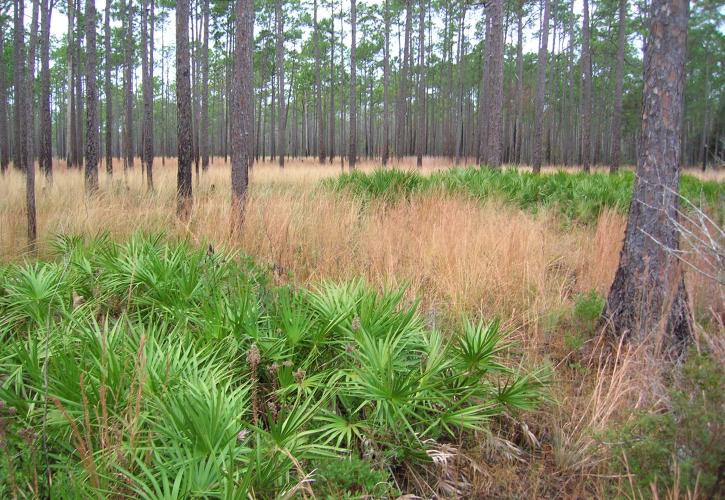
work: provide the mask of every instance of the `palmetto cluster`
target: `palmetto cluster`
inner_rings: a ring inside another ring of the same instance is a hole
[[[0,268],[0,399],[17,410],[17,428],[29,429],[47,444],[48,453],[31,466],[25,462],[20,440],[4,451],[25,474],[14,484],[0,487],[41,494],[51,480],[55,492],[138,495],[148,498],[194,496],[221,497],[274,494],[308,486],[318,463],[352,454],[362,457],[377,456],[389,462],[430,461],[429,448],[458,434],[486,429],[487,419],[504,411],[531,409],[541,397],[541,383],[535,375],[518,373],[502,362],[505,347],[498,323],[465,322],[461,332],[444,332],[428,328],[414,305],[405,304],[402,291],[375,292],[361,283],[321,283],[309,289],[269,286],[266,272],[242,257],[193,249],[188,245],[163,243],[160,237],[138,236],[121,245],[102,238],[89,242],[67,237],[56,242],[58,258],[52,262]],[[22,481],[36,473],[43,479],[47,468],[51,475],[43,482]]]

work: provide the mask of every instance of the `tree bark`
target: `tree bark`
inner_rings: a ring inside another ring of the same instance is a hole
[[[209,168],[209,0],[203,0],[203,32],[202,77],[202,93],[201,114],[200,147],[202,170],[205,171]]]
[[[183,220],[187,220],[191,216],[192,198],[192,174],[191,165],[192,161],[191,106],[190,64],[189,53],[189,0],[178,0],[176,11],[176,79],[177,109],[178,161],[177,186],[177,215]]]
[[[26,122],[24,115],[26,109],[25,104],[26,77],[25,72],[25,32],[23,18],[24,20],[24,0],[14,0],[14,18],[15,30],[13,52],[14,67],[13,71],[14,89],[14,144],[13,159],[15,169],[25,170],[27,157]]]
[[[410,47],[412,24],[412,4],[411,0],[406,0],[406,13],[403,56],[402,67],[400,73],[400,78],[396,108],[396,157],[400,159],[406,154],[405,140],[406,122],[406,111],[408,95],[408,73],[410,61]]]
[[[611,333],[641,341],[647,339],[659,339],[670,353],[679,354],[693,332],[681,265],[676,256],[679,244],[679,234],[675,225],[678,215],[682,115],[689,2],[685,0],[652,0],[650,30],[644,53],[644,80],[640,152],[638,160],[634,191],[619,266],[608,297],[604,318]]]
[[[254,43],[253,33],[254,25],[254,11],[253,0],[238,0],[238,10],[236,18],[236,39],[234,63],[235,75],[233,80],[231,109],[232,131],[231,135],[232,161],[231,177],[232,189],[232,233],[240,231],[244,218],[244,208],[248,183],[248,171],[253,155],[253,132],[254,122],[253,69],[252,62]]]
[[[592,80],[591,65],[590,42],[589,1],[590,0],[583,0],[582,41],[582,69],[583,81],[582,138],[582,163],[583,171],[587,173],[590,171],[591,155],[591,128],[592,106]]]
[[[98,161],[99,141],[98,118],[97,106],[98,102],[96,70],[96,17],[95,0],[86,0],[85,5],[86,51],[86,135],[85,162],[85,183],[86,193],[93,194],[98,190]]]
[[[331,15],[330,32],[330,73],[329,96],[329,106],[328,133],[329,131],[328,144],[329,161],[331,165],[335,155],[335,102],[334,97],[335,81],[334,58],[335,35],[334,26],[334,11]]]
[[[357,153],[357,104],[356,99],[357,95],[356,68],[356,0],[351,0],[351,41],[350,80],[350,123],[348,151],[349,155],[349,169],[355,169]]]
[[[39,0],[33,0],[33,5],[31,23],[30,41],[28,53],[27,74],[27,93],[25,102],[27,122],[26,121],[27,160],[26,164],[34,168],[35,160],[35,95],[34,91],[35,87],[35,72],[36,52],[38,36],[39,11],[40,9]]]
[[[67,86],[66,99],[66,149],[65,153],[67,166],[70,167],[74,166],[75,158],[73,152],[75,141],[75,134],[76,130],[75,121],[75,114],[74,73],[73,54],[74,36],[73,32],[74,18],[74,0],[67,0],[67,14],[68,20],[66,40],[67,50],[67,75],[66,82]]]
[[[496,168],[500,166],[502,159],[502,133],[503,83],[504,34],[503,29],[503,0],[491,0],[489,8],[491,13],[490,60],[489,74],[490,88],[488,93],[489,101],[489,116],[487,158],[488,165],[492,168]]]
[[[278,161],[280,168],[284,168],[286,152],[286,114],[285,91],[284,68],[284,16],[282,5],[282,0],[275,0],[276,37],[275,46],[276,66],[278,90],[278,112],[279,112],[277,136],[278,156]]]
[[[123,43],[124,49],[124,97],[125,101],[124,130],[123,159],[124,171],[133,167],[134,158],[133,133],[133,103],[132,80],[133,76],[132,55],[133,25],[132,0],[121,0],[121,7],[124,17],[125,38]],[[188,44],[188,34],[187,36],[187,46]],[[188,17],[188,8],[187,9],[187,19]],[[188,6],[188,0],[186,0],[187,6]]]
[[[142,137],[143,141],[142,148],[142,159],[146,173],[147,187],[149,191],[153,191],[154,187],[153,180],[153,159],[154,155],[153,140],[153,91],[152,74],[153,72],[150,61],[149,46],[150,42],[149,31],[149,0],[142,0],[141,39],[142,76],[143,96],[143,112]]]
[[[6,71],[0,71],[0,171],[3,175],[7,170],[9,165],[10,149],[8,113]],[[4,40],[5,34],[4,30],[5,26],[2,20],[0,20],[0,54],[4,54]]]
[[[425,52],[425,14],[426,8],[425,1],[421,1],[419,8],[418,61],[419,75],[417,103],[417,111],[416,166],[422,169],[423,162],[422,160],[425,148],[426,136],[426,115],[425,111],[426,87]]]
[[[382,165],[386,167],[389,159],[390,129],[389,94],[390,62],[390,23],[389,0],[385,0],[384,13],[384,76],[383,89],[384,93],[383,100],[383,122],[382,155]]]
[[[317,0],[314,0],[313,15],[314,28],[313,37],[315,64],[316,109],[317,127],[316,142],[317,140],[317,153],[320,164],[324,163],[326,158],[324,124],[324,118],[322,106],[321,59],[320,58],[319,35],[319,27],[317,14],[318,10]]]
[[[621,129],[623,86],[624,60],[626,41],[626,22],[627,0],[619,0],[618,41],[617,59],[616,63],[614,107],[612,121],[611,154],[610,173],[616,173],[620,165],[621,137]]]
[[[543,16],[538,57],[538,71],[536,95],[535,122],[533,153],[533,172],[537,174],[541,172],[542,158],[542,150],[544,119],[545,90],[546,84],[546,74],[548,57],[547,52],[548,36],[549,14],[549,0],[543,0]]]
[[[513,133],[514,162],[518,164],[521,162],[521,153],[522,135],[521,130],[523,118],[523,26],[524,0],[520,0],[517,10],[517,45],[516,74],[515,97],[515,117]]]
[[[113,121],[113,109],[112,86],[111,75],[112,57],[111,40],[110,17],[110,10],[111,2],[107,0],[104,15],[104,43],[105,61],[104,70],[105,74],[104,83],[104,90],[106,103],[105,138],[105,155],[106,171],[109,176],[113,175],[112,154],[113,141],[112,137]]]

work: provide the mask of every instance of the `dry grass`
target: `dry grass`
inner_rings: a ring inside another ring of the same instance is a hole
[[[40,257],[48,255],[51,236],[60,233],[91,235],[107,231],[112,238],[122,239],[137,231],[164,232],[169,236],[238,249],[275,268],[276,279],[308,283],[323,279],[349,279],[361,276],[376,287],[405,286],[410,300],[421,299],[425,313],[438,322],[456,321],[463,312],[486,318],[499,317],[514,331],[527,361],[550,361],[555,367],[553,396],[559,405],[543,410],[528,423],[532,433],[548,443],[540,447],[532,445],[527,458],[493,461],[476,444],[470,455],[479,457],[478,465],[469,469],[465,477],[488,494],[525,497],[553,495],[580,497],[603,493],[613,479],[626,496],[627,477],[613,478],[596,475],[607,456],[592,436],[615,421],[629,418],[634,407],[657,405],[657,365],[640,352],[622,347],[603,354],[584,372],[569,369],[566,362],[581,355],[565,345],[562,333],[546,320],[552,312],[570,308],[575,294],[593,289],[604,295],[609,289],[617,264],[626,218],[612,211],[605,211],[594,226],[574,226],[563,230],[555,213],[542,210],[536,215],[496,202],[480,203],[461,196],[421,195],[408,202],[390,206],[373,201],[370,205],[318,188],[320,179],[340,173],[339,159],[331,166],[320,166],[310,159],[288,163],[283,172],[270,162],[254,166],[243,234],[237,240],[230,236],[230,188],[228,164],[216,163],[194,183],[194,209],[189,223],[180,223],[175,216],[176,161],[156,161],[154,193],[146,191],[138,166],[126,176],[119,173],[111,180],[102,173],[100,194],[91,198],[84,196],[82,172],[58,166],[52,186],[38,175],[37,200]],[[25,256],[24,176],[12,171],[0,181],[0,260],[16,260]],[[688,276],[688,288],[696,309],[704,311],[721,309],[703,276]],[[450,161],[426,159],[426,171],[451,167]],[[374,169],[378,163],[362,162],[361,169]],[[510,430],[512,441],[521,440],[521,432]],[[413,160],[406,160],[403,166],[414,168]]]

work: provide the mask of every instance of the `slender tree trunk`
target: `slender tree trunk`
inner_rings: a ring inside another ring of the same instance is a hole
[[[22,115],[26,112],[25,101],[25,91],[27,84],[24,65],[25,55],[24,4],[24,0],[14,0],[14,20],[15,28],[14,51],[14,62],[15,120],[15,152],[14,157],[15,167],[24,170],[26,174],[26,195],[27,229],[28,241],[31,251],[35,249],[35,244],[37,235],[35,197],[35,171],[32,165],[27,165],[27,142],[24,135],[26,132]]]
[[[110,10],[111,2],[107,0],[104,15],[104,42],[105,62],[104,69],[105,73],[104,86],[104,90],[106,103],[105,144],[105,155],[106,171],[109,176],[113,175],[112,154],[112,150],[113,109],[112,86],[111,77],[112,57],[111,40],[110,17]]]
[[[9,163],[10,149],[7,94],[6,71],[0,71],[0,171],[3,175],[7,171]],[[4,47],[5,27],[3,21],[0,19],[0,54],[4,54]]]
[[[143,140],[142,151],[143,162],[146,173],[147,187],[150,192],[154,189],[153,178],[153,158],[154,154],[153,141],[153,85],[152,80],[153,72],[150,61],[150,55],[149,46],[150,42],[149,31],[149,0],[142,0],[141,39],[142,76],[143,96],[143,115],[142,136]]]
[[[177,0],[176,17],[176,74],[178,154],[177,195],[177,214],[181,219],[186,220],[190,217],[192,205],[192,144],[191,123],[192,119],[189,44],[189,0]]]
[[[544,108],[547,64],[548,58],[547,50],[549,17],[549,0],[543,0],[544,5],[543,10],[543,17],[538,58],[538,71],[536,101],[535,118],[534,144],[533,157],[533,172],[538,174],[541,170],[542,158],[542,150],[544,119]]]
[[[515,117],[513,135],[514,160],[517,164],[521,162],[521,153],[522,135],[521,130],[523,118],[523,26],[524,0],[520,0],[517,10],[517,46],[515,100]]]
[[[51,95],[50,84],[50,32],[52,8],[51,0],[42,0],[41,13],[41,30],[42,34],[41,57],[41,88],[40,111],[40,129],[39,160],[40,168],[48,180],[52,180],[52,122],[50,102]]]
[[[582,161],[583,171],[588,173],[590,171],[591,155],[591,128],[592,106],[592,84],[590,42],[589,3],[589,0],[583,0],[582,42],[582,68],[583,82],[582,137]]]
[[[503,0],[492,0],[489,7],[491,15],[491,34],[490,39],[491,55],[489,71],[490,89],[488,93],[489,104],[488,149],[488,164],[492,169],[500,166],[502,159],[502,133],[503,83],[504,34],[503,25]]]
[[[67,72],[66,83],[67,87],[66,98],[66,142],[65,140],[66,149],[65,154],[67,166],[70,167],[74,166],[73,145],[75,141],[74,104],[75,104],[74,93],[73,52],[72,48],[74,44],[73,28],[74,22],[74,0],[67,0],[67,14],[68,20],[66,44],[67,46]]]
[[[349,169],[355,169],[357,153],[357,104],[356,99],[357,95],[356,68],[356,0],[351,0],[351,41],[350,80],[350,113],[349,150]]]
[[[76,106],[75,110],[76,114],[75,122],[76,126],[74,149],[74,153],[76,158],[75,163],[79,168],[83,168],[84,158],[84,117],[84,100],[82,83],[83,73],[83,61],[81,57],[85,29],[81,24],[83,20],[80,14],[82,7],[81,0],[77,0],[75,9],[78,14],[76,17],[76,24],[77,34],[75,48],[75,58],[74,60],[76,76],[75,80]]]
[[[275,7],[276,35],[275,49],[278,91],[278,110],[279,114],[278,125],[278,160],[280,168],[284,168],[286,152],[286,117],[285,94],[284,65],[284,15],[282,5],[282,0],[275,0]]]
[[[200,144],[202,170],[205,171],[209,168],[209,0],[203,0],[203,29],[204,33],[203,38],[202,71],[202,90]]]
[[[688,303],[681,265],[677,257],[679,238],[677,227],[683,94],[684,83],[689,2],[685,0],[652,0],[650,30],[644,53],[644,83],[640,150],[633,196],[619,266],[609,294],[604,318],[612,333],[641,341],[648,338],[661,340],[664,347],[674,354],[681,354],[692,333]]]
[[[33,5],[31,23],[30,41],[28,53],[27,74],[27,93],[25,102],[27,121],[26,125],[27,155],[27,164],[34,168],[36,154],[35,153],[35,95],[34,91],[35,87],[35,72],[36,52],[38,36],[39,11],[40,9],[39,0],[33,0]]]
[[[329,134],[328,141],[329,163],[332,164],[335,154],[335,104],[334,97],[335,81],[334,58],[335,35],[334,26],[334,22],[331,22],[330,27],[330,74],[329,97],[329,109],[328,130]],[[334,19],[334,12],[331,17]]]
[[[706,56],[704,71],[705,74],[704,91],[703,97],[704,103],[703,122],[702,127],[700,149],[700,154],[702,155],[701,168],[702,172],[706,170],[707,165],[709,126],[710,86],[710,60],[711,56],[709,52]]]
[[[416,149],[416,166],[422,169],[423,162],[422,160],[425,148],[426,134],[426,114],[425,110],[426,88],[425,57],[425,13],[426,9],[425,0],[419,5],[418,66],[419,76],[417,102],[417,126]]]
[[[384,13],[384,79],[383,116],[382,159],[383,166],[387,166],[389,158],[390,130],[389,90],[390,68],[390,23],[389,0],[385,0]]]
[[[98,103],[96,65],[96,17],[95,0],[85,0],[86,55],[86,137],[85,160],[85,186],[87,194],[94,194],[98,189],[98,161],[99,141],[98,118],[97,107]]]
[[[25,112],[25,91],[27,88],[26,84],[25,65],[25,30],[23,21],[25,9],[24,0],[14,0],[14,18],[15,30],[13,52],[14,68],[13,72],[14,88],[14,142],[13,161],[15,169],[25,170],[27,158],[26,121],[23,115]],[[30,219],[30,212],[27,217]]]
[[[314,0],[313,23],[314,21],[313,42],[314,46],[315,68],[316,106],[317,130],[316,138],[317,142],[317,151],[319,162],[324,164],[326,157],[324,136],[324,117],[322,107],[322,94],[321,71],[321,66],[319,40],[319,33],[317,0]]]
[[[124,171],[133,167],[134,159],[133,134],[133,95],[132,86],[133,72],[132,59],[133,21],[132,0],[121,0],[121,7],[124,17],[125,38],[123,43],[124,49],[124,98],[125,100],[123,157]],[[188,0],[186,2],[188,6]]]
[[[406,131],[406,111],[408,95],[408,73],[410,62],[410,53],[411,49],[410,45],[412,25],[412,4],[411,0],[406,0],[406,15],[404,41],[403,58],[398,93],[398,98],[396,106],[396,155],[400,160],[406,153],[405,143]]]
[[[254,45],[254,11],[253,0],[238,0],[238,10],[236,18],[236,41],[234,57],[234,70],[235,76],[233,80],[231,109],[232,129],[231,137],[232,159],[231,179],[232,187],[232,232],[237,232],[241,230],[244,217],[244,208],[248,183],[248,171],[253,155],[254,100],[253,89],[253,70],[252,61]]]
[[[620,165],[621,137],[621,129],[623,86],[624,59],[626,40],[626,22],[627,0],[619,0],[618,41],[615,82],[614,110],[612,120],[611,153],[610,173],[616,173]]]

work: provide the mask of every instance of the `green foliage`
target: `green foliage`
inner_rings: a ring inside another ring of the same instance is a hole
[[[346,191],[364,199],[378,198],[391,202],[408,199],[416,193],[428,192],[437,190],[450,193],[464,193],[476,199],[500,198],[524,209],[534,210],[543,206],[556,208],[566,219],[589,223],[594,222],[605,207],[624,213],[630,205],[634,174],[626,171],[616,175],[597,173],[592,174],[559,172],[548,175],[540,175],[514,170],[497,170],[481,168],[465,168],[433,173],[429,176],[424,176],[416,172],[396,170],[380,170],[367,174],[357,171],[324,181],[325,187],[338,191]],[[725,193],[725,184],[712,181],[701,181],[693,177],[683,176],[681,184],[681,194],[696,205],[718,207]]]
[[[587,293],[577,294],[575,298],[574,315],[575,319],[584,322],[595,322],[600,318],[605,305],[605,298],[601,296],[594,290],[592,290]]]
[[[657,414],[649,414],[642,416],[615,436],[616,442],[622,443],[616,455],[626,457],[626,463],[620,464],[623,468],[627,466],[634,475],[636,486],[642,493],[649,494],[653,483],[661,494],[667,490],[678,490],[674,495],[698,491],[703,498],[715,498],[723,492],[722,470],[725,465],[725,421],[722,414],[725,403],[725,371],[721,362],[706,354],[698,354],[693,351],[682,370],[681,377],[670,392],[670,405],[667,411]],[[680,473],[677,480],[675,466]]]
[[[370,462],[353,456],[338,460],[321,462],[318,473],[317,487],[322,497],[330,499],[353,498],[391,498],[396,497],[400,494],[391,486],[392,480],[388,471],[375,468]]]
[[[57,239],[55,262],[0,267],[0,400],[2,405],[0,478],[5,492],[45,496],[45,453],[41,453],[41,435],[46,435],[54,492],[59,497],[131,495],[150,498],[273,496],[293,488],[319,467],[327,495],[389,492],[385,470],[404,461],[428,461],[428,448],[469,430],[486,428],[486,419],[501,413],[533,409],[542,396],[542,383],[536,375],[523,373],[504,364],[504,336],[497,324],[465,323],[462,333],[428,330],[414,305],[404,304],[402,291],[374,292],[359,282],[345,284],[323,283],[310,290],[269,286],[266,272],[244,258],[183,243],[164,243],[161,237],[137,236],[122,245],[103,238],[87,242],[71,237]],[[356,458],[370,453],[385,460],[374,469]],[[337,491],[329,484],[344,475],[350,480]]]

